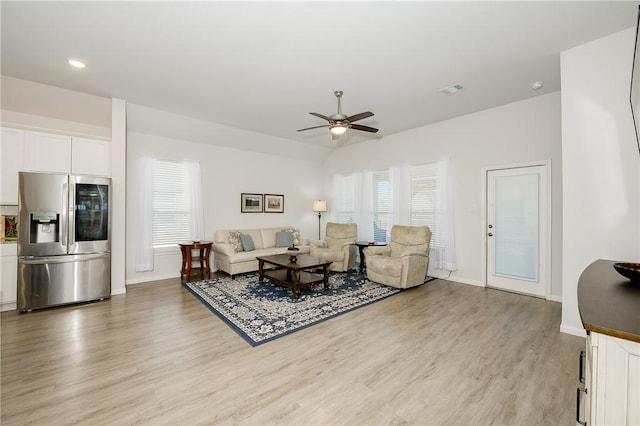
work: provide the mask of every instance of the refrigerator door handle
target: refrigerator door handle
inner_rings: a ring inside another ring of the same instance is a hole
[[[69,203],[68,196],[68,183],[63,183],[62,195],[63,199],[62,203],[63,207],[61,210],[61,226],[59,226],[59,238],[61,245],[66,247],[68,244],[68,225],[69,221],[68,208]]]
[[[75,211],[76,205],[75,190],[76,186],[74,182],[69,184],[68,195],[69,201],[67,206],[69,218],[68,225],[69,223],[68,242],[69,252],[71,252],[72,246],[74,246],[76,242],[75,239]]]
[[[68,263],[77,262],[87,261],[104,258],[110,258],[110,253],[96,253],[94,254],[79,255],[61,256],[50,256],[40,257],[28,256],[19,258],[19,263],[28,265]]]

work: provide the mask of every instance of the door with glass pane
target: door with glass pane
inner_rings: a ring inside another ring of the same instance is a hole
[[[547,258],[546,253],[548,249],[547,232],[547,178],[545,166],[531,166],[487,171],[487,216],[486,231],[487,253],[487,286],[542,297],[547,293]]]

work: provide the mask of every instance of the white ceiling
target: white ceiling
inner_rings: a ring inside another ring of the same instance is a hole
[[[327,128],[298,133],[297,129],[325,123],[307,112],[336,113],[335,89],[344,90],[343,112],[348,115],[370,110],[376,115],[358,123],[381,129],[377,136],[351,130],[345,144],[387,135],[560,89],[560,52],[586,42],[636,25],[638,2],[481,2],[150,2],[15,2],[3,0],[1,6],[1,74],[105,97],[112,97],[170,112],[307,143],[325,145],[331,140]],[[466,89],[446,97],[437,90],[460,82]],[[80,58],[89,65],[85,70],[72,69],[65,61],[68,57]],[[531,91],[530,82],[544,80],[543,90]]]

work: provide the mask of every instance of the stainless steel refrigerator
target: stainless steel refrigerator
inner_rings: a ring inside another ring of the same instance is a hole
[[[17,310],[23,311],[85,301],[108,298],[111,292],[111,264],[110,227],[111,181],[107,178],[75,175],[19,172],[18,268]]]

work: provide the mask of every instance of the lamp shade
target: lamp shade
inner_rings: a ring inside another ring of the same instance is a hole
[[[313,202],[313,211],[316,212],[326,212],[327,210],[327,206],[326,201],[322,200],[317,200]]]

